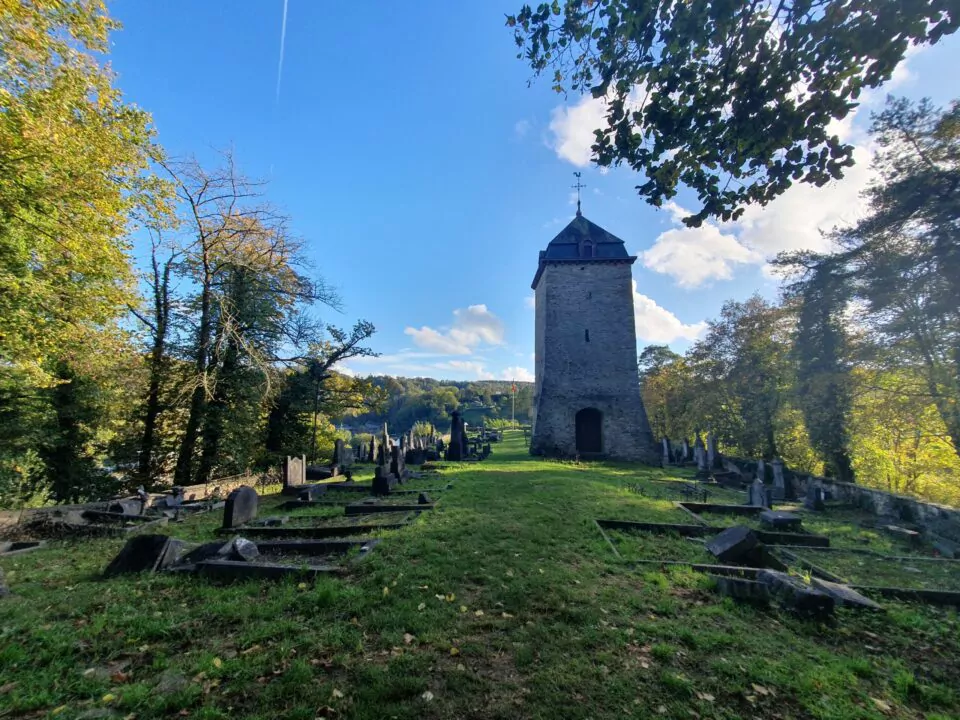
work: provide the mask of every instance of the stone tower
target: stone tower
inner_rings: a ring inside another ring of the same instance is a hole
[[[535,292],[535,393],[531,454],[612,458],[658,464],[659,457],[639,391],[631,266],[637,258],[628,254],[623,241],[583,217],[578,209],[576,217],[540,253],[538,266],[532,285]]]

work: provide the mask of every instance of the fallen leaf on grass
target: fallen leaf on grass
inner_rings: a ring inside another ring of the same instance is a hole
[[[453,603],[456,598],[455,594],[454,593],[450,593],[446,595],[445,600],[448,602]]]
[[[438,601],[443,601],[445,600],[445,596],[441,594],[435,594],[436,599],[440,600]]]
[[[696,692],[696,696],[700,699],[709,702],[714,702],[716,697],[709,693]]]
[[[476,610],[474,613],[475,616],[480,617],[484,615],[484,612],[481,610]]]
[[[298,589],[303,590],[307,588],[307,583],[303,582],[302,582],[298,584]]]
[[[757,694],[766,696],[770,694],[769,689],[763,686],[751,683],[751,687]]]
[[[335,688],[332,692],[332,697],[336,699],[341,699],[345,696],[344,695],[340,690]]]
[[[503,618],[509,619],[514,617],[513,615],[506,612],[503,612],[502,615]]]
[[[212,664],[217,668],[221,668],[223,663],[222,664],[222,660],[218,657],[217,657],[213,659]]]
[[[112,693],[106,693],[102,698],[102,702],[107,703],[108,703],[112,702],[116,700],[116,695]]]
[[[412,634],[406,632],[403,636],[404,643],[408,645],[412,643],[415,638]]]
[[[890,712],[892,709],[891,705],[886,702],[882,700],[877,698],[871,697],[871,699],[880,710],[884,712]]]
[[[451,647],[450,650],[450,655],[453,656],[459,655],[460,651],[459,649],[455,647]]]
[[[656,711],[660,714],[666,714],[667,712],[667,707],[664,705],[659,705]]]
[[[544,574],[544,570],[542,568],[538,568],[540,574]]]
[[[466,670],[465,666],[461,663],[458,663],[456,667],[457,670],[462,672]]]
[[[383,593],[382,591],[383,596],[388,596],[389,594],[389,588],[385,586],[383,589]]]
[[[433,693],[428,690],[424,692],[421,696],[424,701],[428,702],[433,701],[434,697]]]
[[[68,705],[62,705],[55,708],[51,711],[51,715],[57,715],[65,711],[68,707]]]
[[[460,613],[466,613],[468,610],[467,606],[463,605],[461,605],[459,609]]]
[[[256,644],[240,652],[241,655],[247,655],[258,651],[262,649],[262,645]]]
[[[422,611],[426,608],[426,604],[424,603],[420,603],[417,608],[418,611]]]
[[[505,573],[507,577],[514,577],[514,574],[512,570],[509,570]]]

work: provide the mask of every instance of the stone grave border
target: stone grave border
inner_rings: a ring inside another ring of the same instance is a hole
[[[293,539],[297,538],[308,539],[343,538],[351,535],[386,530],[395,530],[410,525],[419,513],[410,513],[400,521],[389,523],[371,523],[351,525],[336,525],[297,527],[278,526],[274,527],[250,527],[222,528],[216,532],[221,535],[234,534],[248,536],[253,539],[258,538],[266,538],[278,540],[285,538]]]
[[[718,534],[729,528],[704,525],[692,525],[668,523],[642,522],[598,519],[594,519],[599,527],[630,532],[646,532],[656,534],[674,533],[683,537],[701,537]],[[778,532],[766,530],[753,530],[758,539],[766,545],[789,545],[819,547],[829,547],[829,537],[817,535],[808,533],[804,534]]]
[[[797,558],[789,549],[844,552],[848,550],[810,543],[797,544],[779,543],[769,536],[786,536],[814,538],[829,541],[829,537],[811,535],[801,536],[790,533],[776,533],[764,531],[754,531],[761,542],[774,546],[772,553],[782,554],[787,565],[799,565],[810,571],[812,576],[831,582],[842,583],[854,591],[873,594],[892,599],[936,605],[960,607],[960,591],[932,589],[919,589],[851,584],[807,561]],[[687,525],[595,519],[594,523],[617,558],[624,561],[605,530],[637,531],[658,534],[674,532],[684,537],[698,537],[721,532],[727,528],[713,528],[703,525]],[[688,567],[697,572],[715,575],[740,577],[746,579],[755,579],[762,568],[708,564],[685,561],[651,559],[630,561],[628,566],[634,569],[645,566],[675,567]],[[867,549],[852,549],[852,551],[883,559],[902,561],[960,562],[953,559],[891,556],[886,556]]]
[[[47,544],[46,540],[38,541],[10,541],[0,542],[0,557],[7,557],[19,555],[27,553],[44,548]]]

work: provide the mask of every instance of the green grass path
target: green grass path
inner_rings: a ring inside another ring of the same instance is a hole
[[[0,600],[0,717],[235,718],[708,718],[959,718],[960,642],[956,612],[916,605],[890,604],[884,616],[857,616],[844,612],[830,625],[815,624],[777,611],[738,606],[713,594],[708,578],[687,572],[633,571],[615,557],[592,523],[595,517],[686,522],[671,501],[642,497],[625,487],[683,475],[617,464],[571,465],[528,458],[519,433],[509,434],[486,462],[444,469],[455,488],[438,496],[439,506],[409,527],[391,533],[350,578],[299,583],[218,585],[187,577],[143,576],[102,581],[96,577],[123,542],[109,539],[58,545],[40,552],[0,561],[16,596]],[[633,557],[663,557],[703,551],[684,539],[619,537]],[[169,527],[171,535],[207,539],[220,518],[204,518]]]

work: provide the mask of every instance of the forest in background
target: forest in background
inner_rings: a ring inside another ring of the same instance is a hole
[[[960,504],[960,186],[960,101],[944,109],[890,98],[884,111],[876,115],[870,132],[879,149],[873,162],[878,178],[865,194],[868,210],[856,225],[830,233],[835,252],[780,255],[775,264],[785,275],[782,297],[773,303],[756,296],[744,302],[728,302],[702,338],[682,356],[661,345],[645,348],[639,361],[644,400],[655,435],[679,438],[715,431],[724,452],[750,458],[782,457],[794,469],[951,504]]]

